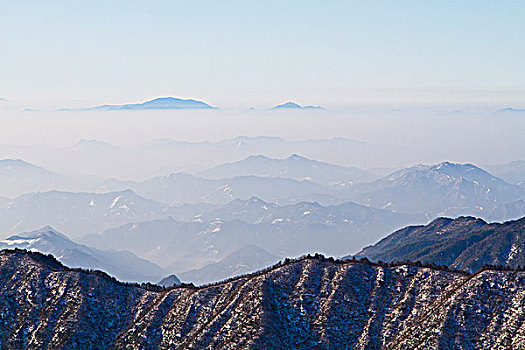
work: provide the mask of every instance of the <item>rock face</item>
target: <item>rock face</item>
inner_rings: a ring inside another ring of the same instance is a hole
[[[394,349],[516,349],[525,347],[525,272],[484,270],[472,275],[441,269],[408,265],[382,266],[353,261],[335,262],[324,259],[308,258],[282,264],[258,273],[201,288],[182,286],[169,289],[123,284],[102,273],[68,269],[51,257],[36,253],[6,250],[0,253],[0,348],[5,349],[33,348],[92,349],[165,349],[170,348],[193,349],[334,349],[346,348],[365,349],[389,348]]]
[[[375,245],[367,247],[357,254],[357,257],[366,257],[375,261],[381,260],[386,262],[395,261],[420,261],[424,263],[435,263],[473,272],[485,265],[504,265],[512,267],[525,266],[525,217],[519,220],[489,224],[482,220],[470,217],[461,217],[456,219],[444,218],[439,218],[424,226],[410,226],[397,231],[383,239]]]

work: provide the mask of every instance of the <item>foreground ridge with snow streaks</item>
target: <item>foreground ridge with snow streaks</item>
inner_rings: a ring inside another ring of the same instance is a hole
[[[166,288],[149,285],[123,284],[100,272],[66,268],[50,256],[18,250],[0,251],[0,345],[2,349],[37,348],[65,348],[166,349],[170,348],[199,349],[308,349],[312,348],[331,349],[349,348],[362,349],[468,349],[473,348],[490,349],[525,348],[525,271],[484,269],[472,274],[431,266],[417,266],[413,264],[384,265],[358,261],[335,261],[316,256],[281,263],[260,272],[201,287],[185,286]]]

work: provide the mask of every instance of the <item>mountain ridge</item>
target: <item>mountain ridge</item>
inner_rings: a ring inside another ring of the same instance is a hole
[[[302,156],[294,152],[293,154],[285,158],[273,158],[263,155],[253,155],[235,162],[228,162],[198,173],[199,176],[212,179],[229,178],[233,176],[247,176],[276,177],[291,178],[295,180],[309,180],[327,186],[350,186],[357,182],[365,182],[377,179],[377,176],[367,171],[354,167],[345,167],[310,159]]]
[[[460,217],[455,219],[449,218],[438,218],[426,225],[409,226],[394,232],[377,243],[371,246],[366,247],[355,257],[366,257],[372,260],[393,261],[400,261],[407,260],[437,263],[473,272],[485,265],[506,265],[512,267],[525,266],[525,252],[522,248],[525,244],[525,217],[501,223],[488,223],[481,219],[473,217]]]
[[[443,162],[432,165],[417,165],[397,171],[378,180],[364,184],[359,184],[353,187],[354,195],[349,198],[359,203],[379,208],[386,208],[396,211],[410,213],[426,213],[429,217],[471,215],[491,217],[493,211],[502,205],[519,200],[525,196],[525,192],[517,186],[508,183],[503,180],[472,164]]]
[[[270,349],[351,348],[442,349],[445,342],[451,348],[522,348],[525,341],[519,334],[524,302],[515,295],[525,292],[525,275],[524,271],[487,268],[473,274],[432,266],[371,264],[363,261],[335,261],[317,256],[284,262],[259,272],[203,287],[179,286],[166,289],[152,285],[137,285],[123,284],[102,273],[66,269],[52,257],[20,251],[1,251],[0,256],[0,283],[11,292],[0,291],[0,300],[4,311],[0,316],[0,342],[7,348],[18,348],[24,343],[31,347],[92,348],[207,348]],[[501,327],[489,327],[504,318]],[[75,322],[68,322],[68,317],[75,317]],[[47,294],[47,290],[64,292]],[[29,330],[25,332],[13,331],[22,328]],[[73,308],[78,302],[83,308]],[[22,267],[26,274],[18,274]]]

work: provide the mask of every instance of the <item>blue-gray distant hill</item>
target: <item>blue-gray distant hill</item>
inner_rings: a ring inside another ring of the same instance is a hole
[[[312,109],[323,110],[324,108],[320,106],[302,106],[294,102],[286,102],[286,103],[275,106],[270,109],[275,110],[286,110],[305,109]]]
[[[501,178],[506,182],[520,186],[525,183],[525,160],[517,160],[504,164],[502,164],[487,166],[487,169],[493,174]]]
[[[525,113],[525,108],[514,108],[508,107],[510,108],[505,108],[498,111],[497,113]]]
[[[327,186],[335,186],[339,188],[350,187],[355,183],[375,180],[379,177],[371,173],[354,167],[344,167],[309,159],[293,153],[292,155],[284,159],[276,159],[267,157],[262,155],[254,156],[250,156],[242,160],[236,162],[223,164],[199,173],[206,178],[215,179],[232,178],[236,176],[248,176],[271,177],[289,178],[301,181],[308,180]]]
[[[194,269],[180,274],[182,280],[196,284],[212,283],[236,276],[257,271],[278,262],[281,258],[271,254],[259,247],[254,245],[246,245],[230,254],[218,262],[208,264],[198,269]]]
[[[192,99],[183,99],[171,97],[161,97],[142,103],[118,105],[104,105],[90,108],[80,109],[84,111],[109,110],[164,110],[177,109],[175,110],[184,109],[219,109],[204,102]]]

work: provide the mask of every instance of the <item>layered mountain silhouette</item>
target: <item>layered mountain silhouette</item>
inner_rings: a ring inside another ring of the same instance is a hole
[[[276,256],[298,256],[306,253],[317,252],[338,256],[353,252],[357,252],[364,246],[376,242],[388,232],[415,222],[424,223],[426,219],[418,216],[394,213],[387,210],[376,209],[352,203],[324,207],[317,203],[302,203],[286,206],[280,206],[265,202],[257,198],[246,200],[235,200],[225,205],[205,207],[193,207],[191,216],[177,219],[170,217],[164,219],[131,223],[83,237],[81,242],[90,246],[101,248],[125,249],[177,273],[202,267],[210,263],[215,263],[247,245],[255,245]]]
[[[505,164],[489,166],[488,169],[490,172],[508,182],[514,184],[521,184],[525,183],[525,160],[517,160]]]
[[[71,147],[71,150],[75,152],[88,152],[92,151],[99,152],[108,152],[121,150],[122,148],[103,141],[87,139],[80,139],[76,144]]]
[[[50,187],[60,185],[61,177],[57,174],[40,167],[19,159],[2,159],[0,162],[0,191],[1,195],[9,197],[13,196],[17,196],[23,193],[30,192],[41,189],[44,187]]]
[[[82,142],[75,147],[69,146],[61,147],[0,145],[0,153],[12,158],[22,158],[51,169],[59,170],[64,173],[74,173],[94,174],[105,178],[142,179],[177,172],[196,172],[225,163],[235,162],[253,155],[262,155],[276,159],[285,158],[293,154],[298,154],[304,157],[328,163],[365,169],[380,167],[400,167],[404,164],[416,163],[419,157],[413,149],[385,144],[374,144],[343,138],[316,139],[293,141],[271,136],[254,137],[240,136],[234,138],[215,141],[192,142],[168,139],[158,139],[142,144],[120,147],[96,147],[93,139],[89,144]],[[344,158],[340,155],[344,149]],[[98,140],[98,145],[104,142]]]
[[[262,155],[252,156],[236,162],[223,164],[198,174],[203,177],[215,179],[228,178],[236,176],[248,176],[273,177],[291,178],[297,180],[307,180],[328,186],[350,186],[357,182],[367,182],[377,179],[377,176],[369,172],[353,167],[346,167],[334,165],[309,159],[296,154],[294,154],[284,159],[273,159]]]
[[[66,175],[51,171],[40,166],[25,161],[21,159],[0,159],[0,195],[13,198],[25,194],[38,191],[61,190],[77,190],[94,190],[101,179],[93,176],[89,176],[74,174],[70,174]]]
[[[278,262],[281,258],[271,254],[259,247],[252,245],[247,245],[233,252],[216,263],[211,263],[206,265],[199,269],[191,270],[178,274],[183,281],[198,284],[210,283],[220,281],[236,276],[242,275],[260,270]]]
[[[60,231],[65,232],[72,237],[78,236],[91,232],[97,232],[112,227],[131,222],[156,219],[165,217],[170,214],[167,206],[139,196],[129,189],[124,191],[105,193],[79,193],[59,191],[38,192],[26,194],[11,200],[0,201],[0,236],[5,234],[38,229],[43,226],[50,225]]]
[[[134,183],[126,182],[122,183],[116,182],[112,183],[113,189],[119,189],[130,188],[140,195],[166,204],[199,203],[224,204],[234,199],[246,199],[255,196],[270,202],[289,203],[295,203],[315,198],[326,203],[342,202],[333,196],[332,190],[312,181],[299,181],[288,178],[273,178],[253,176],[236,176],[231,178],[217,179],[207,179],[184,173],[175,173],[170,175],[154,177],[148,180]]]

